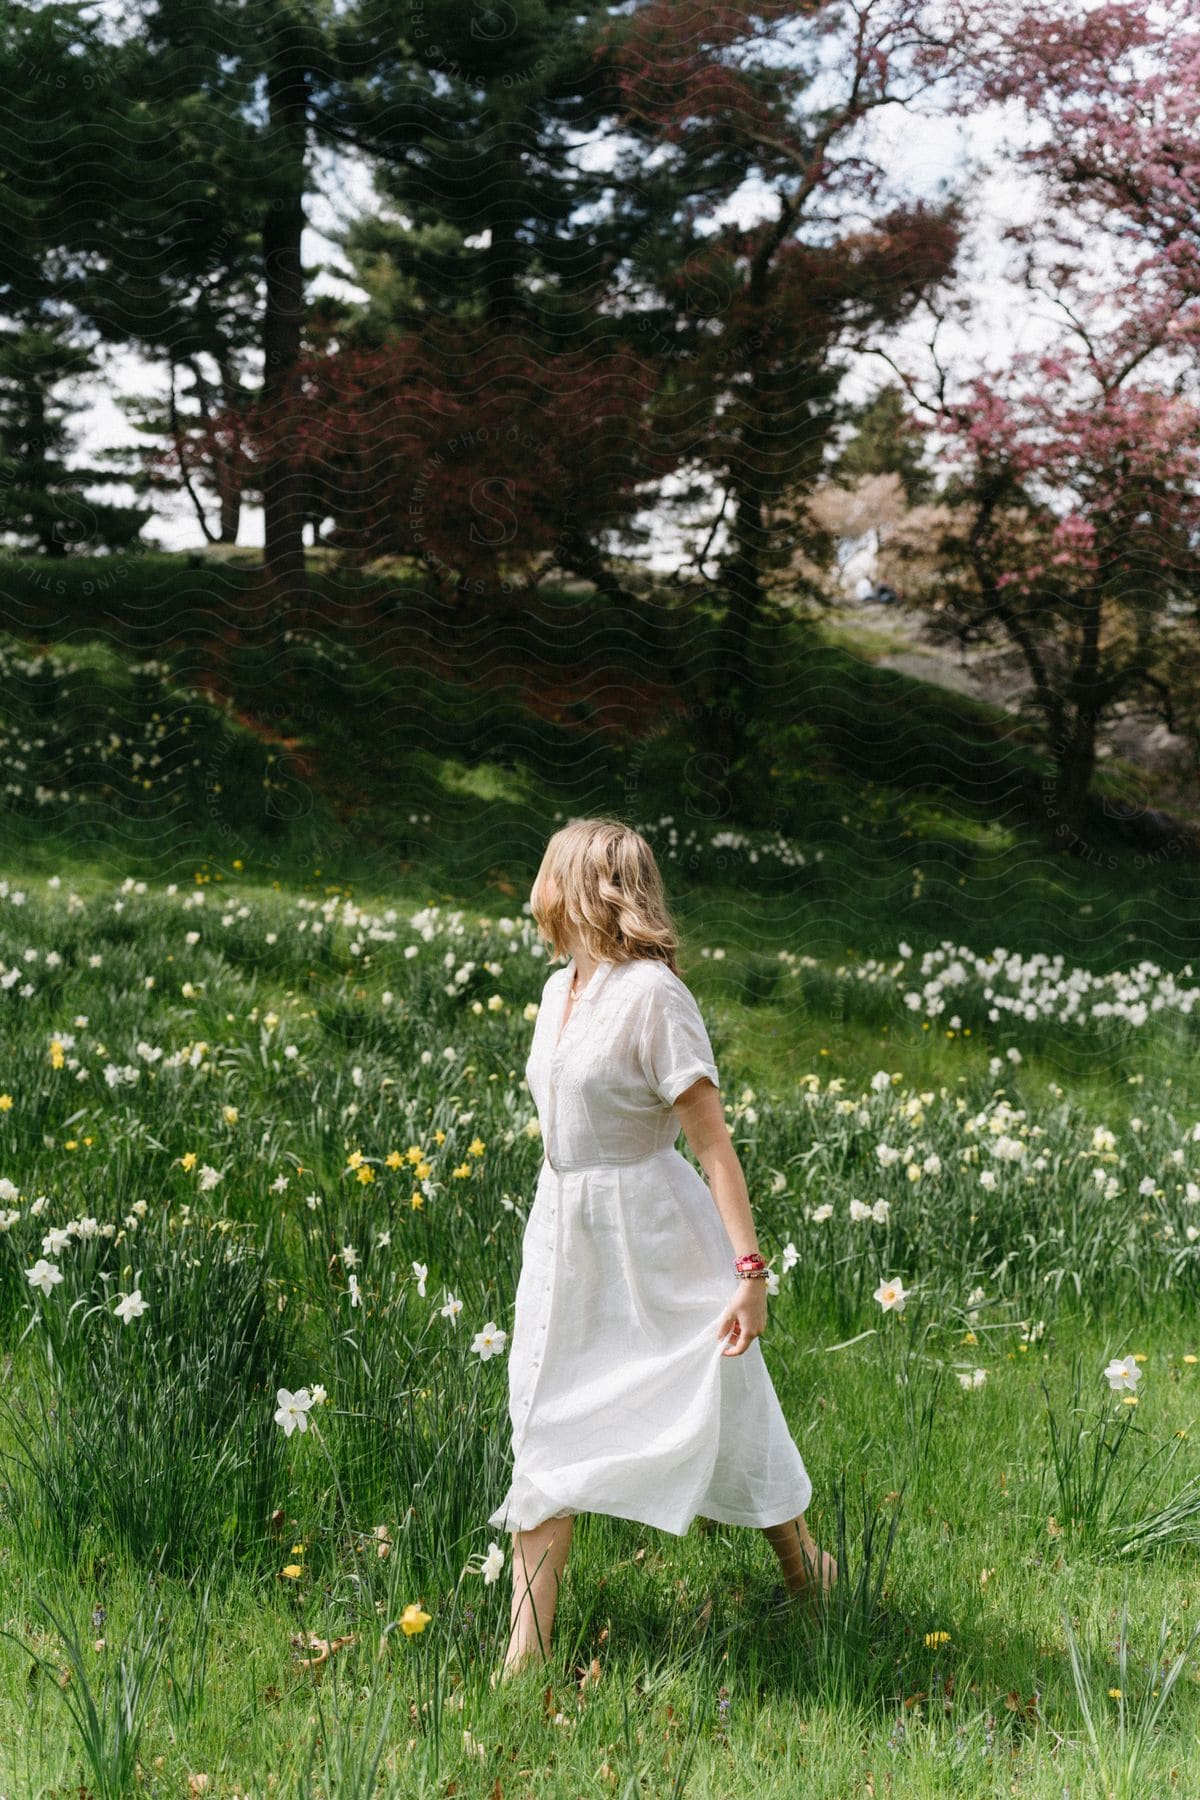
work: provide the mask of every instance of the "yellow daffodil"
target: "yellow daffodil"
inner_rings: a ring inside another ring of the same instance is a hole
[[[478,1157],[483,1155],[486,1147],[483,1140],[476,1136],[471,1142],[468,1147],[468,1154]]]
[[[0,1094],[0,1111],[8,1112],[14,1104],[12,1096],[8,1093]]]
[[[924,1643],[927,1648],[935,1648],[951,1641],[950,1633],[943,1631],[934,1631],[924,1635]]]
[[[194,1167],[197,1161],[197,1153],[189,1151],[179,1158],[178,1161],[183,1169],[190,1172]]]
[[[419,1147],[414,1145],[409,1147],[406,1153],[406,1157],[409,1162],[414,1164],[419,1163],[424,1159],[424,1151]],[[439,1143],[444,1141],[444,1133],[439,1131],[436,1135]]]
[[[422,1632],[431,1620],[431,1615],[423,1611],[419,1603],[412,1603],[405,1607],[400,1620],[402,1630],[409,1636]]]
[[[376,1176],[374,1170],[368,1165],[364,1165],[358,1168],[356,1178],[360,1184],[370,1184],[376,1180]]]
[[[392,1169],[400,1167],[404,1160],[400,1152],[396,1150],[392,1150],[387,1156],[385,1160],[386,1166]]]
[[[415,1190],[412,1193],[410,1203],[412,1210],[420,1210],[424,1205],[424,1197],[419,1191]]]
[[[347,1167],[354,1169],[358,1169],[361,1165],[363,1161],[363,1154],[361,1150],[355,1149],[350,1155],[347,1160]]]
[[[299,1564],[293,1563],[284,1567],[281,1572],[282,1576],[288,1579],[297,1579],[301,1577],[303,1573],[302,1567]]]

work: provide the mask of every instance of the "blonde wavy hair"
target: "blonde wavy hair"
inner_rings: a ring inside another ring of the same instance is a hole
[[[662,879],[651,848],[637,831],[615,818],[574,819],[550,837],[531,890],[530,905],[539,933],[554,957],[569,954],[563,934],[568,926],[589,956],[617,962],[639,958],[662,960],[677,975],[678,935],[666,901]]]

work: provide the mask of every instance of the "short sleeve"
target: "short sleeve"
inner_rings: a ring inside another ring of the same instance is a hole
[[[639,1036],[639,1060],[647,1083],[668,1106],[697,1080],[706,1075],[719,1090],[720,1081],[706,1027],[694,996],[683,982],[676,979],[654,983]]]

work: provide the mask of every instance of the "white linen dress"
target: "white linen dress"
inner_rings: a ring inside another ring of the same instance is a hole
[[[525,1071],[541,1124],[544,1156],[525,1229],[509,1356],[513,1465],[510,1488],[488,1523],[503,1530],[528,1530],[550,1518],[591,1511],[636,1520],[682,1537],[697,1514],[728,1524],[771,1526],[793,1519],[809,1505],[812,1484],[788,1429],[757,1339],[739,1356],[725,1356],[716,1328],[737,1287],[732,1245],[707,1183],[675,1146],[681,1126],[673,1101],[702,1075],[721,1086],[704,1021],[688,986],[661,961],[599,961],[561,1028],[575,960],[546,979]]]

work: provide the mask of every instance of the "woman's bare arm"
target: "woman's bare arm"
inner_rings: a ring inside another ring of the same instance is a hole
[[[731,1241],[734,1256],[739,1257],[759,1250],[744,1174],[729,1135],[719,1091],[707,1077],[701,1077],[679,1096],[675,1103],[687,1141],[703,1170]]]
[[[708,1077],[701,1077],[674,1102],[688,1143],[702,1168],[737,1258],[759,1248],[744,1175],[728,1131],[719,1092]],[[729,1339],[721,1354],[728,1356],[742,1355],[765,1328],[767,1311],[766,1281],[734,1278],[734,1291],[718,1325],[716,1337]]]

